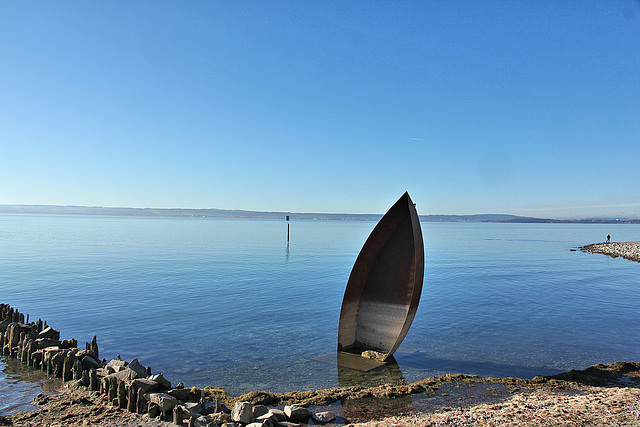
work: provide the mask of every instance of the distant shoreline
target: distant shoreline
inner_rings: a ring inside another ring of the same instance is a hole
[[[0,204],[0,214],[45,215],[94,216],[143,217],[176,218],[249,219],[285,220],[287,217],[292,220],[362,221],[378,221],[383,214],[314,213],[278,212],[271,212],[219,209],[158,208],[136,208],[89,206],[28,205],[16,205]],[[462,222],[485,223],[557,223],[580,224],[640,224],[640,219],[626,218],[617,219],[607,218],[594,218],[566,220],[527,217],[505,214],[476,214],[474,215],[419,215],[420,221],[425,222]]]

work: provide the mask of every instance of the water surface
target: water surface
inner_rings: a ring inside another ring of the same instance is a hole
[[[236,394],[256,389],[286,391],[338,386],[341,378],[335,363],[327,362],[327,354],[335,352],[338,320],[343,292],[354,260],[375,223],[348,221],[292,221],[290,243],[286,241],[286,221],[0,215],[0,299],[25,313],[41,317],[62,333],[62,338],[76,338],[81,346],[96,333],[102,357],[137,358],[173,381],[197,386],[216,385]],[[423,223],[426,265],[423,295],[414,323],[396,357],[401,378],[410,381],[437,374],[459,372],[483,375],[529,377],[619,360],[640,360],[640,279],[638,262],[569,250],[577,246],[603,241],[608,233],[617,241],[640,241],[640,225],[445,223]]]

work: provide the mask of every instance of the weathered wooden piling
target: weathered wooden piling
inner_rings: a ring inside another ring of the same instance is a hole
[[[126,388],[125,383],[124,381],[118,381],[117,395],[118,405],[120,408],[125,409],[127,408],[127,392]]]
[[[62,378],[64,382],[67,382],[72,380],[73,378],[73,374],[72,369],[73,365],[73,361],[71,356],[67,354],[64,358],[63,361],[63,373]]]
[[[89,372],[89,389],[92,391],[97,391],[100,389],[99,388],[96,369],[91,369]]]
[[[128,412],[133,413],[137,412],[137,388],[134,384],[130,384],[128,389],[127,398],[128,399],[127,404],[127,408]]]
[[[181,406],[180,405],[176,405],[173,409],[173,424],[174,424],[182,426],[183,422],[183,411]]]

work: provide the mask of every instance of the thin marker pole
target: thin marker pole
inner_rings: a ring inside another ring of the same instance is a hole
[[[286,218],[287,224],[287,242],[289,242],[290,231],[289,224],[289,220],[290,218],[287,214]]]

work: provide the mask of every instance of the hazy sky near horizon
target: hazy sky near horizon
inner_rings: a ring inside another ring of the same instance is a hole
[[[607,1],[400,1],[28,1],[0,1],[0,203],[242,209],[264,211],[382,213],[406,190],[422,214],[508,213],[543,217],[640,216],[640,4],[637,0]]]

